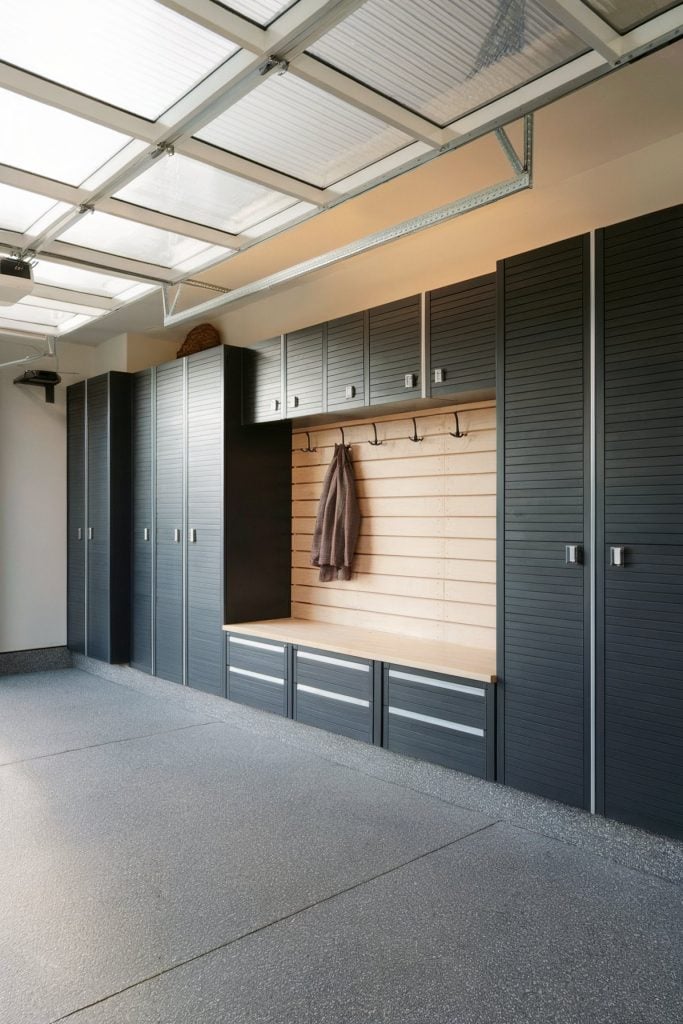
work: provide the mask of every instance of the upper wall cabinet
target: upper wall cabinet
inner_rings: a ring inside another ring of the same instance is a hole
[[[369,310],[369,350],[370,406],[407,399],[421,397],[420,380],[421,354],[421,300],[419,294]]]
[[[281,419],[283,415],[282,404],[282,339],[279,335],[244,350],[243,391],[243,419],[245,423],[255,423]]]
[[[360,312],[331,321],[327,325],[327,411],[340,411],[366,406],[368,403],[365,391],[367,338],[366,320],[368,314]]]
[[[496,275],[490,274],[433,291],[426,296],[430,351],[431,395],[490,391],[495,388],[496,294]]]
[[[286,355],[286,416],[312,415],[323,411],[324,405],[323,353],[325,325],[318,325],[289,333],[286,337],[285,349]]]

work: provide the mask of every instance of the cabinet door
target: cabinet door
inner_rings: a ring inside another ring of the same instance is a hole
[[[365,388],[365,355],[366,349],[365,326],[365,314],[361,312],[328,322],[327,327],[327,411],[350,409],[366,405]]]
[[[431,395],[450,394],[463,394],[495,390],[496,291],[495,273],[433,291],[428,295],[431,362]]]
[[[412,297],[371,309],[369,313],[369,358],[370,404],[373,405],[420,397],[421,337],[421,304],[420,295]]]
[[[587,239],[575,238],[504,261],[500,273],[505,315],[498,356],[499,380],[499,487],[503,516],[499,518],[499,619],[498,638],[503,704],[503,751],[498,763],[507,784],[580,807],[585,803],[584,747],[587,711],[584,687],[588,640],[585,624],[586,569],[579,556],[585,532],[584,473],[589,462],[585,407],[588,362]],[[577,545],[578,562],[568,565],[566,545]]]
[[[323,341],[324,325],[319,325],[290,333],[286,337],[286,370],[287,418],[318,413],[323,410]]]
[[[131,631],[131,665],[143,671],[152,672],[152,615],[153,555],[154,549],[152,509],[153,473],[152,428],[152,370],[146,370],[136,375],[132,383],[132,429],[131,444],[132,466],[132,496]]]
[[[681,688],[681,665],[683,658],[683,285],[683,206],[605,229],[604,236],[604,506],[597,521],[604,524],[599,592],[604,588],[604,618],[600,619],[598,664],[604,675],[604,812],[609,816],[683,839],[683,692]],[[621,565],[611,565],[612,547],[622,552]]]
[[[264,422],[283,418],[281,398],[282,376],[282,342],[280,336],[276,336],[244,350],[242,403],[243,407],[243,422],[248,423]]]
[[[220,347],[187,358],[187,673],[186,682],[192,687],[219,695],[224,693],[223,587],[224,403],[224,349]]]
[[[108,661],[110,654],[110,520],[109,511],[110,499],[109,476],[110,459],[108,422],[109,418],[109,394],[107,375],[88,380],[86,392],[87,424],[87,620],[86,654],[93,658]]]
[[[156,372],[156,506],[155,547],[156,569],[155,604],[155,674],[181,684],[184,680],[184,575],[183,571],[184,523],[184,382],[185,362],[181,360],[158,368]]]
[[[68,492],[67,513],[67,643],[70,650],[85,654],[86,553],[85,490],[85,381],[71,386],[67,389],[67,488]]]

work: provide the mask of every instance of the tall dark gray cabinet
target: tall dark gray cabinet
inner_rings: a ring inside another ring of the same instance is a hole
[[[283,616],[290,610],[290,425],[285,421],[259,427],[241,425],[242,350],[222,346],[137,374],[133,394],[133,533],[131,646],[137,667],[172,681],[219,695],[225,694],[224,622]]]
[[[129,656],[130,516],[130,378],[127,374],[113,372],[69,386],[67,390],[68,443],[67,448],[67,642],[70,649],[110,663],[125,662]]]

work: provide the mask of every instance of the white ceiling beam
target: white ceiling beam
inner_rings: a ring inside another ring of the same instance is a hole
[[[35,174],[5,165],[0,164],[0,184],[6,185],[41,195],[59,202],[63,202],[78,206],[84,202],[87,194],[84,190]]]
[[[31,295],[37,297],[55,301],[57,303],[65,303],[73,305],[91,307],[107,311],[112,311],[118,306],[115,298],[62,287],[35,283]]]
[[[290,73],[396,128],[412,138],[437,148],[457,138],[455,132],[442,129],[436,125],[342,73],[306,54],[301,54],[290,63]]]
[[[243,48],[256,52],[263,52],[267,47],[265,30],[237,13],[229,10],[210,0],[157,0],[164,6],[190,19],[205,28],[233,42]]]
[[[605,60],[614,65],[619,63],[623,55],[623,40],[621,35],[581,0],[539,0],[540,4],[562,24],[600,54]]]
[[[266,45],[263,51],[288,60],[292,60],[361,6],[366,0],[299,0],[296,4],[283,13],[266,31]]]
[[[124,219],[228,248],[237,249],[244,241],[242,236],[166,214],[111,197],[100,200],[97,204],[98,210]]]
[[[134,260],[65,242],[53,241],[41,254],[44,259],[56,258],[68,264],[81,266],[85,269],[115,273],[138,280],[158,284],[167,283],[173,279],[174,274],[173,270],[142,261]]]
[[[669,10],[649,20],[642,25],[623,35],[623,51],[626,58],[632,58],[680,38],[683,34],[683,2]]]

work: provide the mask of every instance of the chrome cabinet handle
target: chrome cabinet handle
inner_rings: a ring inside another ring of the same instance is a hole
[[[88,531],[88,540],[91,541],[94,539],[94,528],[89,526]]]
[[[174,538],[174,542],[176,543],[180,543],[181,537],[181,531],[179,528],[175,528],[173,532]]]
[[[143,527],[143,541],[149,541],[150,537],[150,532],[149,528],[145,527],[144,529]]]
[[[567,544],[565,547],[565,563],[568,565],[579,565],[582,561],[582,549],[581,545],[575,544]]]
[[[610,567],[625,567],[625,560],[626,550],[624,546],[610,546]]]
[[[81,527],[80,527],[78,528],[77,529],[77,540],[80,541],[83,539],[83,532]]]
[[[190,543],[196,543],[197,537],[197,532],[195,528],[191,528],[189,531],[189,538],[188,538]]]

